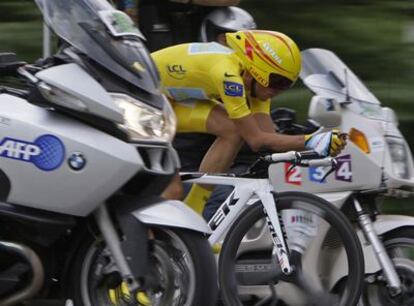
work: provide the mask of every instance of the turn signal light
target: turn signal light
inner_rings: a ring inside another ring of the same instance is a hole
[[[352,142],[364,152],[364,153],[369,154],[370,152],[370,148],[367,137],[366,138],[365,134],[357,129],[353,128],[351,128],[351,129],[348,135],[349,135],[349,140]]]

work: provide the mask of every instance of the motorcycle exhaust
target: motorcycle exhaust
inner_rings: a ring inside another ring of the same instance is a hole
[[[30,248],[26,246],[19,244],[11,242],[4,241],[0,241],[0,252],[2,251],[14,254],[16,254],[30,264],[33,274],[32,280],[29,285],[17,292],[11,295],[0,300],[0,306],[10,306],[18,304],[22,302],[26,301],[34,296],[39,292],[43,285],[44,277],[44,269],[42,264],[39,258],[35,252]]]

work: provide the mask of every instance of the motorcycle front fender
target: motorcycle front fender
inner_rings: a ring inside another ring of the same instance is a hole
[[[211,230],[203,218],[181,201],[171,200],[164,200],[164,201],[136,210],[132,212],[133,216],[143,223],[148,225],[152,225],[187,229],[203,233],[208,235],[211,234]]]
[[[410,226],[410,227],[414,227],[414,217],[399,215],[378,215],[375,222],[373,223],[376,233],[381,236],[399,228]],[[361,230],[356,231],[362,246],[365,264],[365,274],[370,274],[378,272],[382,269],[371,245],[366,239]],[[330,288],[333,288],[337,282],[347,275],[347,257],[343,248],[339,255],[335,259],[336,263],[332,266],[336,267],[331,272],[329,280]]]

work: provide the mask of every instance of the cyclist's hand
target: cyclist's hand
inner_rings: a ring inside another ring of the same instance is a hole
[[[305,145],[306,149],[310,149],[315,151],[322,156],[335,156],[339,154],[343,150],[346,145],[346,134],[340,132],[336,129],[332,130],[332,131],[315,134],[305,135]]]

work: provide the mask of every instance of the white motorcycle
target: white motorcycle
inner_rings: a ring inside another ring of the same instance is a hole
[[[175,132],[175,118],[170,105],[159,89],[159,79],[155,66],[142,42],[140,34],[126,14],[115,10],[104,0],[35,0],[46,21],[62,42],[59,53],[33,66],[17,61],[14,54],[0,54],[0,74],[14,76],[21,81],[19,88],[0,85],[0,306],[29,305],[69,305],[84,306],[143,305],[174,306],[214,306],[217,293],[216,265],[206,236],[211,232],[202,218],[181,202],[161,199],[159,195],[175,174],[179,164],[170,142]]]
[[[353,221],[364,251],[366,283],[359,305],[414,305],[414,218],[410,216],[381,214],[378,205],[384,197],[405,197],[414,195],[414,166],[411,152],[403,136],[398,128],[398,122],[393,109],[382,107],[379,100],[371,93],[351,70],[331,51],[320,49],[309,49],[302,52],[304,65],[301,75],[303,82],[314,94],[309,107],[309,117],[327,128],[338,127],[349,134],[348,146],[337,159],[338,165],[334,174],[327,176],[327,169],[322,167],[305,168],[297,167],[292,168],[287,164],[272,165],[269,171],[272,184],[280,191],[304,191],[317,194],[341,209]],[[335,251],[330,259],[332,269],[330,282],[332,287],[341,285],[341,281],[347,277],[343,257],[343,249],[335,249],[334,242],[330,241]],[[308,256],[318,256],[319,252],[315,251]]]

